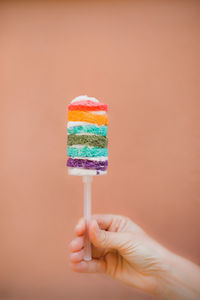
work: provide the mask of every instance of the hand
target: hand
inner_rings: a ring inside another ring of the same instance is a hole
[[[83,260],[84,254],[84,236],[86,232],[86,223],[82,218],[76,226],[76,233],[77,237],[71,242],[70,247],[71,251],[70,258],[72,270],[84,273],[105,273],[118,280],[152,294],[156,295],[162,299],[186,299],[195,300],[200,299],[200,268],[193,263],[171,252],[149,237],[142,229],[129,219],[123,216],[107,215],[94,215],[89,225],[89,237],[92,244],[92,260],[88,262]]]
[[[71,242],[70,247],[71,252],[70,256],[71,266],[72,270],[85,273],[93,273],[97,272],[101,273],[105,273],[118,280],[135,287],[150,293],[156,294],[156,292],[160,275],[165,271],[165,267],[164,263],[167,250],[155,241],[150,238],[143,230],[128,218],[114,215],[94,215],[89,225],[89,237],[92,244],[92,260],[88,262],[83,260],[84,254],[84,236],[86,232],[86,224],[83,218],[80,220],[76,227],[76,233],[77,237]]]

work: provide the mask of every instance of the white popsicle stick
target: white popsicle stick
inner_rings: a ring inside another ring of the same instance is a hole
[[[83,177],[84,189],[84,217],[86,221],[87,226],[85,240],[85,247],[84,260],[86,261],[90,261],[92,257],[91,252],[91,244],[89,240],[88,231],[88,226],[91,216],[91,188],[92,176],[88,175],[84,175]]]

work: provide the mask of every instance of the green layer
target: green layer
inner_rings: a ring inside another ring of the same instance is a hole
[[[92,125],[84,125],[71,127],[67,129],[68,134],[86,133],[92,133],[98,135],[106,136],[107,134],[107,126],[103,125],[102,126],[94,125],[90,124]]]
[[[67,144],[70,146],[77,145],[81,145],[92,146],[102,148],[106,148],[108,143],[108,139],[104,136],[92,135],[78,135],[72,134],[74,135],[68,135]]]
[[[68,156],[73,157],[95,157],[108,156],[108,149],[106,148],[102,148],[94,147],[90,148],[86,146],[82,148],[67,147],[67,152]]]

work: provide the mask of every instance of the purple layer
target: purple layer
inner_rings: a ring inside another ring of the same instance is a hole
[[[67,161],[67,166],[70,167],[78,168],[91,169],[99,170],[104,171],[107,169],[108,164],[108,160],[104,161],[99,161],[84,159],[77,159],[69,158]]]

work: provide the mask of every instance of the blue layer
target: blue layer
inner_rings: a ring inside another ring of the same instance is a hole
[[[72,146],[67,148],[67,152],[68,156],[73,157],[95,157],[108,156],[108,149],[106,148],[102,148],[94,147],[90,148],[86,146],[82,148],[75,148]]]
[[[74,126],[67,129],[68,134],[86,133],[92,133],[98,135],[106,136],[107,134],[107,126],[103,125],[102,126],[94,125],[90,124],[92,125],[88,125]]]

